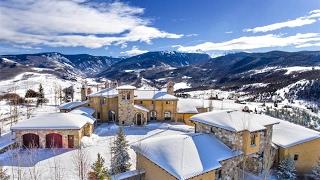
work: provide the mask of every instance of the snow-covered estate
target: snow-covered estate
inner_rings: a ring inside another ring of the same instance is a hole
[[[208,107],[185,103],[175,96],[174,95],[174,82],[169,81],[167,85],[167,90],[142,90],[130,85],[115,86],[118,84],[107,84],[106,88],[92,94],[88,94],[88,89],[84,85],[81,90],[81,98],[83,102],[86,102],[86,106],[93,108],[96,110],[95,117],[98,121],[107,122],[115,122],[122,125],[133,125],[131,124],[141,125],[145,124],[149,121],[160,121],[164,120],[187,123],[191,116],[199,113],[208,111]]]

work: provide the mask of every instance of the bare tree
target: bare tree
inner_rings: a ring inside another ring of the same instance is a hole
[[[66,174],[65,169],[62,164],[62,161],[56,158],[56,149],[54,148],[52,148],[52,153],[54,157],[53,157],[52,161],[49,162],[49,167],[51,174],[50,172],[51,178],[53,180],[63,180],[65,175]]]
[[[27,153],[28,153],[27,159],[30,164],[30,167],[28,169],[29,175],[29,179],[32,180],[40,180],[41,178],[41,170],[39,166],[38,167],[36,160],[37,162],[37,147],[35,146],[32,147],[27,149]]]
[[[87,176],[90,166],[88,159],[88,155],[86,150],[80,147],[76,150],[75,151],[72,157],[72,159],[74,166],[74,170],[75,172],[78,176],[80,180],[84,180],[87,179]]]

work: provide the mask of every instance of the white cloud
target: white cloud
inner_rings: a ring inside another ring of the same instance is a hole
[[[178,51],[191,52],[199,52],[222,51],[226,51],[249,50],[262,48],[283,47],[292,46],[296,47],[300,47],[305,44],[312,43],[320,43],[320,33],[307,33],[301,34],[300,33],[290,36],[278,35],[270,34],[258,36],[246,36],[238,38],[223,42],[216,43],[214,42],[207,42],[199,44],[192,46],[184,46],[178,45],[174,46]]]
[[[140,50],[138,47],[134,46],[131,48],[133,49],[126,51],[120,53],[127,56],[133,56],[141,54],[148,52],[147,50]]]
[[[320,20],[316,18],[319,18],[320,16],[320,10],[314,10],[310,12],[308,16],[300,17],[299,17],[295,19],[282,22],[280,22],[264,26],[252,28],[250,29],[246,29],[243,31],[256,33],[259,32],[265,32],[272,31],[284,28],[289,28],[298,27],[315,23],[316,22]]]
[[[0,3],[0,41],[17,44],[34,45],[63,46],[82,46],[92,48],[97,48],[112,44],[121,44],[123,43],[137,41],[150,43],[152,39],[159,38],[179,38],[184,35],[170,33],[163,31],[151,26],[148,20],[141,17],[145,9],[130,6],[121,2],[107,3],[101,3],[97,4],[83,0],[75,0],[71,1],[65,0],[2,0]]]
[[[228,34],[232,34],[234,32],[232,31],[227,31],[224,33]]]

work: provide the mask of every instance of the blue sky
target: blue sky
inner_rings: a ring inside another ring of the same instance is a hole
[[[115,1],[64,0],[1,0],[0,5],[0,54],[12,54],[46,52],[51,51],[72,54],[84,53],[96,55],[121,56],[129,56],[149,51],[168,50],[174,50],[186,52],[204,52],[213,56],[230,52],[244,51],[251,52],[261,52],[273,50],[295,51],[308,50],[320,50],[320,0],[266,0],[262,1],[252,0],[234,1],[228,0],[155,0]]]

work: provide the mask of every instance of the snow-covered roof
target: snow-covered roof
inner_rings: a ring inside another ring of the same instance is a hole
[[[70,102],[62,104],[59,106],[59,109],[67,110],[71,110],[84,105],[88,102],[86,101],[73,101],[75,102]]]
[[[177,112],[180,113],[198,113],[197,107],[198,108],[208,108],[210,105],[210,100],[197,99],[189,98],[179,98],[179,100],[177,104]]]
[[[236,110],[231,111],[225,110],[217,110],[215,111],[214,111],[198,114],[191,117],[191,120],[197,122],[225,129],[230,131],[234,131],[237,132],[247,130],[251,132],[266,129],[266,127],[265,126],[279,123],[280,120],[266,115],[260,114],[249,113]]]
[[[148,138],[136,143],[131,146],[136,152],[141,154],[159,166],[178,179],[187,179],[210,171],[221,167],[220,161],[222,161],[238,155],[241,153],[230,149],[224,144],[212,135],[206,134],[202,134],[194,133],[192,134],[186,134],[172,135],[157,137]]]
[[[125,180],[131,178],[129,177],[133,177],[144,173],[146,172],[143,170],[131,170],[133,171],[128,171],[121,173],[115,175],[110,178],[113,180]]]
[[[122,90],[134,90],[137,88],[135,86],[127,85],[123,85],[118,87],[115,89]]]
[[[164,91],[145,90],[136,90],[135,92],[134,90],[135,99],[139,100],[150,100],[148,99],[157,100],[177,100],[179,99],[175,96],[171,95]]]
[[[106,88],[108,89],[104,89],[92,94],[88,95],[90,97],[108,97],[112,98],[113,97],[117,97],[118,93],[118,91],[114,88]]]
[[[80,114],[84,115],[84,114],[86,115],[93,116],[94,112],[95,114],[95,110],[94,108],[86,107],[80,107],[75,109],[69,112],[72,113]]]
[[[11,129],[14,130],[28,130],[33,129],[31,130],[42,129],[78,129],[82,128],[85,124],[89,123],[92,124],[94,123],[94,119],[84,115],[73,113],[45,113],[47,114],[42,114],[23,121],[21,121],[14,125]]]
[[[280,120],[280,123],[274,126],[273,127],[273,131],[272,142],[277,145],[282,147],[285,148],[293,146],[309,141],[320,138],[320,132],[318,132],[296,124],[288,122],[289,121]]]
[[[135,103],[134,107],[140,110],[147,112],[149,112],[149,110],[143,106],[139,105],[136,105]]]

